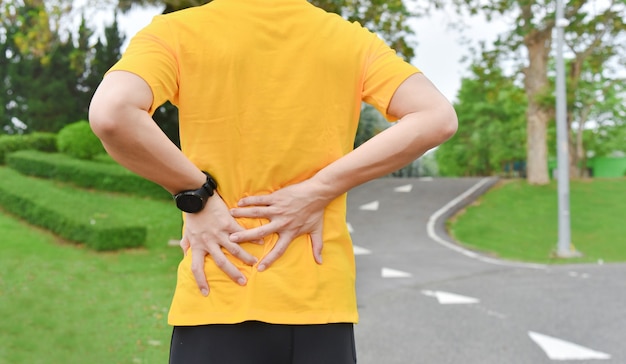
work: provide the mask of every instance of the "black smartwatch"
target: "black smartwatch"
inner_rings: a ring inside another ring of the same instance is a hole
[[[209,173],[202,171],[207,177],[206,182],[199,189],[183,191],[173,196],[177,207],[181,210],[188,213],[195,213],[201,211],[204,207],[209,197],[212,196],[217,188],[217,183]]]

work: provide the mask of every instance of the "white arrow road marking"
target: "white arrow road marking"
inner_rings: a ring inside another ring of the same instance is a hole
[[[531,331],[527,333],[535,343],[541,347],[541,348],[551,360],[581,360],[598,359],[602,360],[612,358],[609,354],[604,353],[589,349],[573,343]]]
[[[382,268],[381,272],[381,276],[384,278],[407,278],[412,276],[412,274],[407,272],[397,270],[389,268]]]
[[[353,246],[353,251],[354,255],[368,255],[372,253],[370,250],[354,245]]]
[[[578,274],[580,273],[573,271],[571,271],[567,274],[571,277],[579,277],[583,279],[586,279],[590,277],[591,276],[587,273],[586,273]]]
[[[409,184],[401,186],[395,188],[394,191],[397,192],[411,192],[413,186],[412,184]]]
[[[348,221],[347,223],[347,228],[349,233],[353,233],[354,231],[353,227],[352,226]]]
[[[360,210],[374,211],[378,210],[379,206],[379,201],[373,201],[373,202],[365,204],[360,206]]]
[[[427,296],[434,297],[437,299],[440,304],[471,304],[478,303],[480,300],[472,297],[464,296],[452,293],[440,291],[423,290],[422,293]]]

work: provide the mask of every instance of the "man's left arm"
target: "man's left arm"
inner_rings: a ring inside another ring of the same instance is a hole
[[[448,139],[457,131],[457,117],[452,105],[423,74],[417,72],[404,81],[396,90],[387,109],[388,114],[399,119],[398,123],[375,136],[351,152],[326,166],[309,179],[295,185],[291,185],[267,195],[245,197],[239,203],[239,207],[230,211],[234,217],[243,217],[266,218],[270,220],[268,224],[231,235],[231,241],[236,242],[256,240],[272,233],[278,233],[279,238],[273,250],[259,262],[260,272],[270,265],[282,255],[296,236],[308,233],[311,237],[313,253],[316,261],[321,264],[323,210],[329,202],[356,186],[399,169]]]

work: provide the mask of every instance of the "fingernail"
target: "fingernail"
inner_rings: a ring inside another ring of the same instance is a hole
[[[236,234],[231,234],[229,238],[230,238],[231,241],[235,241],[237,240],[239,236]]]
[[[207,289],[206,288],[202,288],[204,289],[201,289],[201,294],[206,297],[207,295],[208,297],[208,293],[209,293]]]
[[[239,278],[238,280],[238,284],[242,285],[243,287],[246,283],[246,279],[242,277],[243,278]]]
[[[264,271],[266,268],[267,267],[263,264],[262,264],[258,266],[257,270],[260,272]]]

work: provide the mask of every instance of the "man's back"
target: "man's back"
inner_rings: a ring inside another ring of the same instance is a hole
[[[378,47],[388,53],[393,53],[377,37],[357,24],[351,24],[334,14],[327,13],[302,0],[280,0],[273,2],[238,0],[217,0],[204,6],[189,9],[157,18],[151,26],[153,34],[139,33],[136,42],[143,37],[157,37],[168,54],[162,59],[177,75],[177,79],[167,80],[172,99],[179,108],[182,150],[197,164],[211,163],[211,170],[232,183],[224,184],[222,195],[229,203],[238,200],[244,191],[251,194],[275,190],[289,182],[300,181],[325,165],[351,150],[362,100],[368,57],[381,56],[371,48]]]

